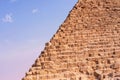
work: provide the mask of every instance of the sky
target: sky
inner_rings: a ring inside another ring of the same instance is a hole
[[[78,0],[0,0],[0,80],[21,80],[21,78],[25,76],[25,74],[29,69],[34,62],[40,54],[40,53],[44,48],[46,42],[50,42],[49,41],[55,33],[61,24],[63,23],[67,16],[69,12],[73,7],[77,1]]]

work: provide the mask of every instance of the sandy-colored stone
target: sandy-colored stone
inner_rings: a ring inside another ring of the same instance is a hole
[[[120,80],[120,0],[79,0],[70,12],[68,16],[64,22],[57,31],[56,33],[46,45],[44,50],[42,51],[40,55],[22,80]]]

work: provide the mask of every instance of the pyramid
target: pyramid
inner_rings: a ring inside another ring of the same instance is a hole
[[[48,43],[47,42],[43,51],[42,51],[40,55],[36,60],[35,62],[26,74],[24,78],[21,80],[120,80],[120,0],[78,0],[78,1],[70,12],[65,21],[61,25],[57,31]]]

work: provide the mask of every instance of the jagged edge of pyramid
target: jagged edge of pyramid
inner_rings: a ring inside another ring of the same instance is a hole
[[[29,73],[30,69],[31,68],[35,66],[33,65],[37,62],[35,61],[42,56],[45,52],[46,51],[46,47],[50,45],[52,40],[56,37],[56,34],[58,34],[64,24],[64,22],[65,24],[71,14],[76,8],[77,4],[81,1],[83,0],[78,0],[77,2],[68,13],[67,17],[65,19],[62,23],[58,28],[57,30],[52,37],[46,44],[45,42],[45,46],[43,50],[44,51],[41,51],[38,57],[37,58],[37,59],[36,58],[33,64],[32,64],[28,71]],[[26,77],[28,75],[26,71],[26,74],[25,75],[22,79],[23,80],[24,80],[24,77]]]

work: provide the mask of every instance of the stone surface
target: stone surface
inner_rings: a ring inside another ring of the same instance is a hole
[[[46,45],[44,50],[42,51],[40,55],[22,80],[120,80],[120,0],[78,0],[78,1],[69,14],[64,22],[57,31],[56,33]]]

